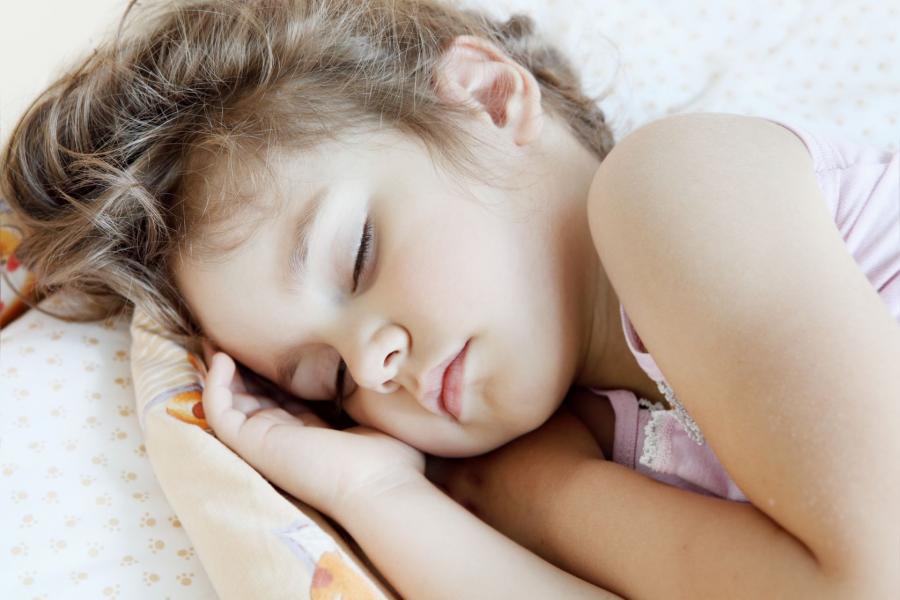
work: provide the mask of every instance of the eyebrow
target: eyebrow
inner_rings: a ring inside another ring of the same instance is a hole
[[[309,248],[309,242],[314,224],[318,218],[324,201],[328,194],[328,186],[323,186],[315,192],[305,205],[288,230],[290,251],[288,256],[286,276],[288,290],[295,292],[300,286],[308,268]],[[299,362],[300,346],[294,346],[279,354],[276,359],[276,372],[277,382],[283,389],[289,389],[292,376]]]

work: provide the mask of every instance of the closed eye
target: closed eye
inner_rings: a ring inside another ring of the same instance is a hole
[[[356,292],[359,276],[366,263],[369,253],[373,236],[373,226],[371,222],[371,218],[367,216],[359,246],[353,273],[353,284],[352,291]]]
[[[358,250],[353,272],[353,279],[352,292],[355,292],[358,286],[360,273],[366,265],[370,252],[373,236],[373,225],[371,221],[371,217],[367,217],[363,230]],[[345,374],[347,370],[346,364],[342,358],[339,362],[335,378],[336,400],[339,410],[343,399],[345,380]]]

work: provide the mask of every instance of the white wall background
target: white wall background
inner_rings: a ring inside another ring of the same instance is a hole
[[[125,0],[0,0],[0,144],[5,142],[12,126],[34,97],[53,80],[64,67],[65,62],[87,54],[106,28],[113,30],[129,2]]]

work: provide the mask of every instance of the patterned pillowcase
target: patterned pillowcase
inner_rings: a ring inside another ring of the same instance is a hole
[[[354,540],[335,523],[306,504],[273,487],[265,478],[213,436],[203,416],[201,397],[206,368],[201,359],[162,335],[158,327],[142,309],[135,309],[132,321],[131,363],[137,413],[144,436],[147,453],[161,487],[190,538],[214,588],[222,598],[282,598],[287,590],[301,590],[309,597],[338,597],[362,599],[383,599],[397,596]]]
[[[0,197],[0,328],[4,327],[22,314],[29,308],[29,304],[24,300],[34,301],[33,292],[35,279],[33,274],[19,262],[15,255],[15,251],[22,238],[22,231],[6,201]]]

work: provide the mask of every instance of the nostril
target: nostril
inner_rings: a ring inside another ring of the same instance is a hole
[[[389,366],[389,364],[394,356],[394,355],[399,354],[399,351],[393,351],[385,358],[383,367],[384,366],[385,367]]]

